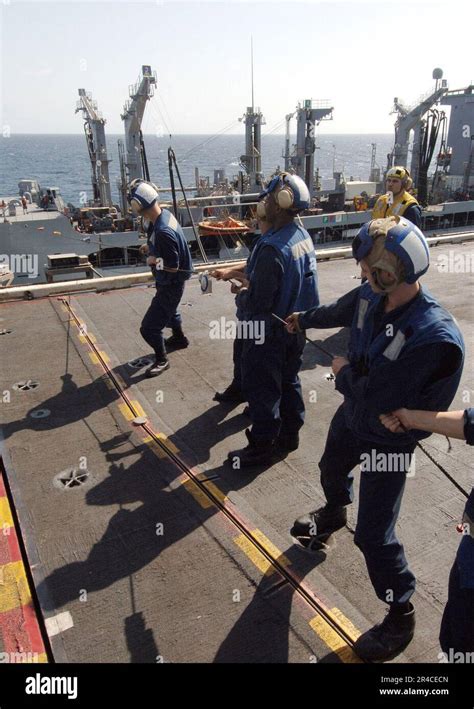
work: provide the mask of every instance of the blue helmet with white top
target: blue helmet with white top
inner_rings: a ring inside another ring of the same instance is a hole
[[[127,198],[133,213],[138,215],[143,211],[151,207],[158,200],[159,194],[156,185],[141,179],[135,179],[129,184]]]
[[[259,195],[259,201],[263,199],[280,185],[281,187],[275,197],[277,204],[283,209],[295,211],[301,211],[309,208],[310,204],[310,194],[307,185],[299,176],[284,172],[274,176],[265,189]]]
[[[383,248],[397,257],[403,266],[404,276],[404,281],[409,284],[415,283],[419,277],[426,273],[429,267],[429,247],[425,237],[418,227],[405,218],[392,216],[384,219],[377,219],[364,224],[353,241],[352,246],[353,255],[357,262],[367,258],[373,248],[377,237],[384,236]]]

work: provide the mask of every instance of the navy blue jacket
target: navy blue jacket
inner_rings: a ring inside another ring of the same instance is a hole
[[[150,230],[148,237],[149,255],[154,256],[158,259],[162,259],[163,267],[168,268],[179,268],[178,272],[174,273],[166,271],[158,267],[155,276],[157,287],[182,282],[190,278],[193,268],[192,259],[190,251],[181,227],[172,213],[163,208],[161,213]]]
[[[351,363],[341,369],[336,378],[336,389],[344,395],[344,408],[347,425],[354,434],[363,440],[377,443],[404,446],[411,446],[414,440],[429,437],[429,432],[413,431],[408,434],[392,433],[381,424],[379,415],[402,407],[437,411],[448,409],[456,392],[462,371],[464,351],[462,336],[452,317],[423,289],[408,303],[388,313],[384,312],[385,296],[374,294],[368,284],[363,284],[329,306],[320,306],[301,315],[299,323],[302,328],[329,328],[345,326],[351,327],[351,339],[348,358]]]
[[[249,259],[246,271],[250,283],[248,291],[239,301],[244,320],[263,320],[271,330],[276,321],[270,313],[274,313],[283,318],[295,310],[315,307],[319,302],[316,260],[314,245],[308,233],[294,221],[275,231],[271,229],[259,238]]]

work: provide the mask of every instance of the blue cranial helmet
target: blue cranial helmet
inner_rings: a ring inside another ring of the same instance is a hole
[[[359,262],[368,256],[374,245],[374,239],[378,236],[385,235],[384,248],[398,257],[403,265],[406,283],[413,283],[429,269],[429,247],[425,237],[419,228],[408,220],[402,217],[391,217],[386,219],[373,220],[363,225],[359,232],[352,242],[352,250],[354,258]]]
[[[130,183],[128,187],[127,199],[130,205],[132,210],[135,214],[139,214],[143,211],[151,207],[158,199],[159,194],[155,185],[144,180],[137,178]]]
[[[283,172],[284,173],[274,176],[265,189],[259,195],[259,201],[263,199],[280,185],[281,187],[275,198],[278,205],[283,209],[287,209],[297,211],[301,211],[309,208],[310,204],[310,194],[306,184],[299,176]]]

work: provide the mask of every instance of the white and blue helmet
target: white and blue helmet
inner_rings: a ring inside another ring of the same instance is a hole
[[[138,178],[132,181],[128,186],[127,199],[134,214],[140,214],[142,211],[147,209],[157,202],[159,195],[157,188],[154,184]]]
[[[299,176],[284,172],[274,176],[265,189],[259,195],[259,201],[263,199],[272,192],[279,186],[282,186],[276,196],[277,203],[282,209],[286,209],[294,211],[301,211],[309,208],[310,204],[310,194],[307,185]]]
[[[416,282],[418,278],[427,272],[430,263],[429,252],[429,247],[425,237],[418,227],[405,218],[392,216],[388,218],[373,220],[363,225],[352,243],[353,256],[359,262],[367,257],[374,246],[375,238],[384,235],[384,249],[396,256],[403,266],[405,282],[410,284]]]

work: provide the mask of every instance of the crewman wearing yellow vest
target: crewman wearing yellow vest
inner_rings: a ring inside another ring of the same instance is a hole
[[[416,198],[408,192],[413,183],[407,168],[400,166],[394,166],[387,171],[386,180],[386,185],[387,193],[380,196],[376,203],[372,213],[372,219],[376,219],[394,216],[402,216],[410,221],[420,228],[421,224],[421,208]]]

